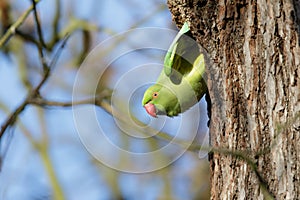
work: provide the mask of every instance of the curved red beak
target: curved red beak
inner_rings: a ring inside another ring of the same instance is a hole
[[[157,117],[156,113],[156,109],[154,104],[148,103],[145,105],[144,106],[144,107],[148,114],[151,115],[151,116],[156,118]]]

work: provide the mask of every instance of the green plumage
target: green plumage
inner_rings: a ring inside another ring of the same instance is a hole
[[[204,79],[205,65],[204,55],[200,51],[198,44],[191,38],[188,23],[185,23],[182,28],[173,41],[165,57],[164,64],[164,68],[157,80],[156,84],[148,88],[145,93],[142,103],[146,110],[151,116],[156,117],[157,115],[164,114],[171,117],[183,112],[198,102],[206,92],[207,90],[206,84]]]

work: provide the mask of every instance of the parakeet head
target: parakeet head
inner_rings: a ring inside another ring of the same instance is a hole
[[[154,117],[157,117],[157,115],[166,115],[171,117],[173,116],[177,116],[180,112],[180,105],[178,99],[174,93],[169,89],[159,84],[155,84],[147,89],[144,95],[142,102],[142,104],[146,110],[148,114]]]

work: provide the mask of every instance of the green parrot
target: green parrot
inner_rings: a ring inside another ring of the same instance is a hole
[[[186,22],[174,39],[165,57],[164,63],[164,67],[155,84],[146,90],[143,97],[142,104],[149,115],[153,117],[157,117],[157,115],[166,115],[170,117],[176,116],[188,109],[199,101],[207,91],[207,87],[204,79],[205,71],[205,61],[204,56],[200,51],[199,47],[195,40],[192,39],[188,23]]]

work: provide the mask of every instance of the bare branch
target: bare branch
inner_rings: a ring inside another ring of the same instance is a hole
[[[21,105],[20,105],[8,116],[7,121],[6,119],[4,123],[1,127],[0,134],[0,139],[1,139],[4,133],[7,129],[10,126],[14,124],[16,120],[20,113],[24,110],[27,105],[28,104],[26,100],[25,101],[24,100],[22,104],[21,102]]]
[[[95,105],[95,100],[93,99],[88,99],[80,101],[74,102],[64,102],[52,101],[40,98],[32,98],[34,99],[30,99],[28,103],[29,103],[33,105],[44,107],[69,107],[81,105],[86,105],[90,104]]]
[[[34,16],[37,30],[38,33],[39,45],[37,45],[39,54],[42,64],[43,68],[45,72],[46,73],[48,66],[44,56],[43,47],[45,47],[46,46],[44,41],[41,27],[36,7],[36,3],[35,0],[30,0],[32,1],[33,9]]]
[[[13,23],[10,27],[6,32],[0,39],[0,50],[3,47],[5,43],[9,40],[11,36],[15,34],[16,29],[23,24],[25,20],[33,9],[33,5],[27,9],[17,20],[14,24]],[[40,0],[36,0],[34,1],[36,4],[40,2]]]
[[[16,30],[15,32],[17,36],[21,37],[22,38],[26,41],[31,43],[37,46],[41,45],[40,44],[34,37],[19,30]]]
[[[52,47],[53,47],[55,43],[59,40],[59,20],[61,16],[61,9],[60,0],[55,0],[55,16],[53,22],[53,30],[52,37],[51,41],[49,45]]]
[[[30,102],[33,99],[39,98],[39,91],[40,89],[45,83],[48,79],[50,75],[51,70],[56,63],[62,50],[64,47],[69,37],[67,36],[66,36],[60,47],[55,54],[54,57],[49,65],[49,67],[44,72],[43,78],[41,80],[37,86],[31,90],[27,96],[27,97],[7,118],[1,127],[0,134],[0,140],[5,132],[9,126],[13,126],[14,125],[16,121],[18,116],[22,113],[28,104],[30,104]]]

